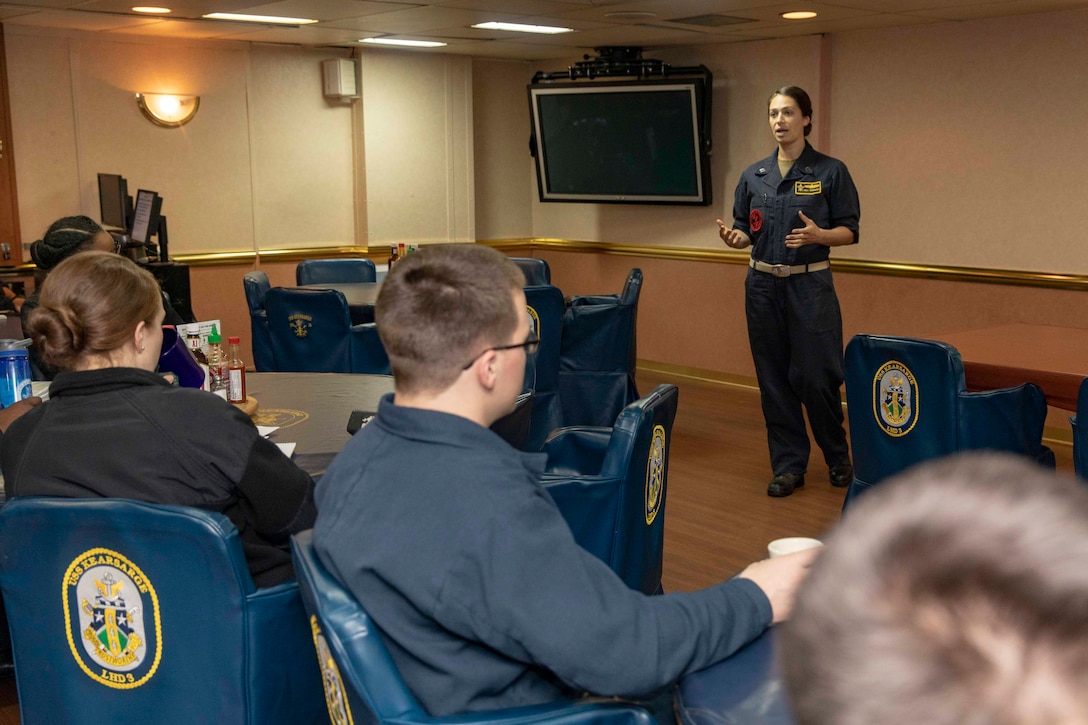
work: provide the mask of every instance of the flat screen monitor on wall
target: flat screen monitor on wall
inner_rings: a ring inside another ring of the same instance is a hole
[[[712,202],[705,84],[701,78],[680,80],[533,84],[528,87],[540,201],[675,204],[707,205]]]
[[[98,173],[98,183],[100,199],[100,220],[104,227],[128,231],[131,223],[132,215],[132,200],[127,191],[127,181],[121,175]]]

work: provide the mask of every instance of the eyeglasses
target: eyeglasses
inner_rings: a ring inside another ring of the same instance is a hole
[[[529,320],[529,335],[524,343],[515,343],[511,345],[493,345],[478,355],[469,360],[461,370],[467,370],[472,367],[473,362],[479,360],[484,354],[489,353],[495,349],[516,349],[520,347],[526,348],[526,355],[536,355],[536,349],[540,347],[541,343],[540,335],[536,335],[536,323],[530,315]]]
[[[529,337],[524,342],[498,346],[494,346],[487,348],[463,366],[462,370],[467,370],[483,355],[490,351],[510,350],[520,348],[524,348],[527,355],[534,355],[539,347],[539,338],[535,332],[530,332]]]

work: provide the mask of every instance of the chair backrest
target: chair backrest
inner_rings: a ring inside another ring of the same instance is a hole
[[[572,298],[564,314],[560,362],[560,394],[563,412],[563,425],[610,425],[623,407],[639,397],[634,374],[637,361],[637,305],[642,284],[642,271],[635,267],[630,271],[622,294],[581,296]]]
[[[456,714],[446,717],[432,717],[425,712],[402,679],[378,629],[360,603],[327,570],[317,556],[312,541],[312,531],[304,531],[292,536],[291,548],[303,601],[313,635],[313,642],[322,672],[329,715],[333,723],[356,723],[368,725],[528,725],[655,725],[654,719],[645,709],[616,702],[562,701],[522,707]]]
[[[530,427],[533,402],[533,391],[527,391],[518,396],[514,410],[491,424],[490,429],[501,437],[512,446],[518,449],[524,449],[527,443]]]
[[[265,303],[275,370],[282,372],[351,372],[351,324],[349,308],[343,294],[334,290],[314,290],[276,287],[269,290],[265,298]]]
[[[559,366],[565,304],[562,293],[558,288],[548,285],[529,286],[524,289],[529,315],[533,318],[540,343],[531,366],[527,366],[526,386],[534,391],[530,429],[525,446],[526,450],[537,450],[551,431],[562,425],[562,413],[559,395]]]
[[[98,723],[105,712],[113,723],[190,723],[195,722],[272,723],[317,722],[323,715],[320,672],[308,656],[310,636],[297,584],[293,583],[255,590],[236,529],[225,516],[196,509],[111,499],[26,498],[9,501],[0,511],[0,580],[13,640],[21,715],[24,722]]]
[[[245,293],[251,321],[251,343],[254,367],[257,372],[274,371],[274,361],[264,302],[266,294],[270,288],[269,279],[265,272],[257,270],[247,273],[243,279]]]
[[[579,470],[579,451],[560,451],[567,429],[559,429],[544,447],[549,455],[549,470],[541,480],[566,518],[579,544],[606,562],[632,588],[651,594],[660,591],[664,540],[665,510],[671,433],[678,406],[678,387],[663,383],[646,396],[626,406],[619,415],[610,431],[603,457],[586,463],[591,472],[584,476]],[[581,429],[590,436],[597,435],[598,429]],[[571,429],[576,439],[581,433],[578,427]]]
[[[1074,470],[1077,476],[1083,479],[1088,479],[1088,377],[1081,382],[1078,392],[1076,415],[1070,419],[1073,433],[1072,439],[1073,443],[1073,458]]]
[[[520,268],[524,275],[526,280],[525,286],[551,285],[550,267],[546,260],[533,258],[511,257],[510,259]]]
[[[318,559],[312,543],[312,530],[292,536],[292,553],[303,601],[313,635],[313,642],[322,672],[327,704],[333,723],[384,723],[395,718],[405,721],[426,721],[426,713],[404,683],[377,629],[362,606],[325,568]]]
[[[377,273],[375,264],[372,260],[365,258],[336,258],[330,259],[302,260],[296,267],[296,285],[305,285],[329,283],[372,283],[377,281]]]
[[[1031,384],[980,392],[967,392],[961,357],[951,345],[936,341],[872,335],[856,335],[845,348],[845,377],[855,478],[847,491],[846,504],[874,485],[916,463],[964,450],[995,450],[1023,455],[1053,469],[1053,452],[1041,444],[1046,414],[1046,399],[1039,386]]]
[[[936,341],[873,335],[856,335],[847,346],[845,356],[846,391],[855,478],[867,484],[872,485],[921,461],[946,455],[959,449],[957,417],[959,394],[966,389],[960,355],[951,345]]]

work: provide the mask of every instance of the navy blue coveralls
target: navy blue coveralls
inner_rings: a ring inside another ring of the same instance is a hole
[[[807,469],[810,445],[801,408],[804,403],[813,433],[829,467],[850,462],[839,392],[843,381],[843,348],[841,315],[830,269],[779,276],[750,268],[746,280],[746,312],[750,343],[759,384],[773,472],[803,474]],[[793,250],[785,246],[785,237],[791,230],[805,226],[798,213],[802,211],[823,229],[844,226],[852,230],[857,244],[860,212],[857,190],[844,163],[820,153],[807,144],[787,175],[782,179],[775,153],[745,170],[736,188],[733,227],[747,233],[752,241],[752,259],[771,264],[804,265],[828,260],[829,247],[813,243]]]

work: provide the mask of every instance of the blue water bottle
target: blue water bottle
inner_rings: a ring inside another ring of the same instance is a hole
[[[0,341],[0,407],[5,408],[20,400],[30,397],[32,392],[30,365],[27,348],[31,345],[31,339],[15,340],[5,339]]]

